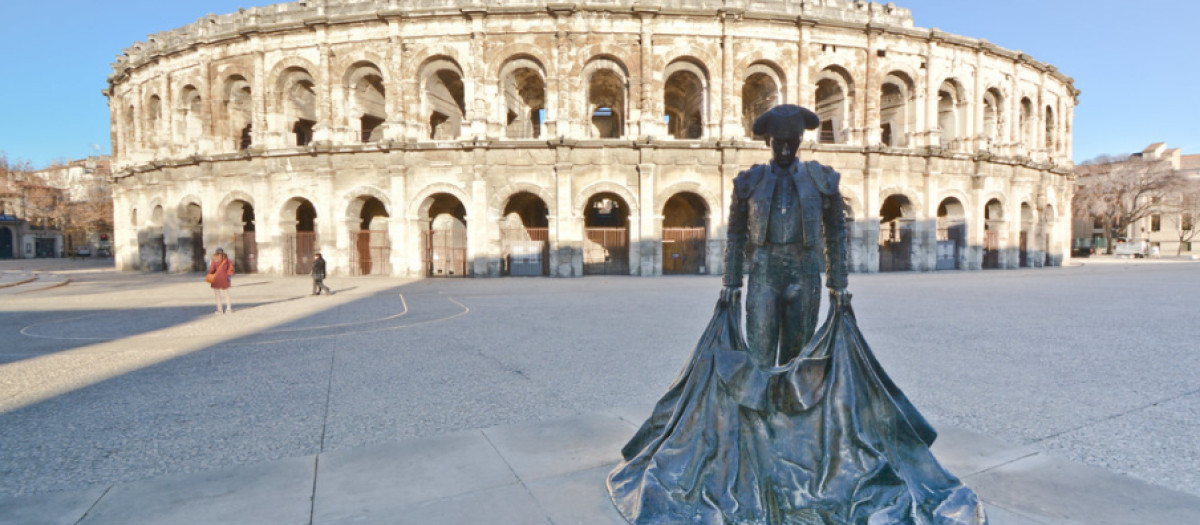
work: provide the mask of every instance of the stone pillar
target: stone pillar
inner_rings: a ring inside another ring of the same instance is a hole
[[[656,276],[662,273],[661,264],[662,258],[661,229],[655,229],[656,223],[661,223],[661,219],[655,212],[654,192],[656,184],[655,165],[643,162],[638,164],[638,226],[636,247],[639,261],[636,269],[630,268],[632,274],[643,276]],[[631,238],[630,247],[630,259],[633,264],[635,243]],[[631,235],[634,231],[632,223],[630,229]]]
[[[557,158],[554,170],[557,195],[556,200],[555,219],[551,224],[552,260],[555,264],[551,270],[552,275],[559,277],[578,277],[583,275],[583,263],[582,252],[584,229],[582,214],[576,211],[577,206],[574,200],[573,165],[570,161],[570,148],[564,145],[555,149]]]

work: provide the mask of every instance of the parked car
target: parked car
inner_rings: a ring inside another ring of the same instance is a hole
[[[1072,257],[1078,257],[1082,258],[1089,257],[1095,253],[1094,247],[1089,246],[1078,246],[1072,249]]]
[[[90,247],[86,246],[81,246],[76,249],[76,257],[91,257],[91,251]]]

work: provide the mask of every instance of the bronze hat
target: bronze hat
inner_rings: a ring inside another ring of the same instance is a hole
[[[820,116],[808,109],[794,104],[785,104],[776,106],[765,112],[756,119],[751,130],[756,134],[780,139],[799,138],[803,135],[803,131],[815,129],[820,126]]]

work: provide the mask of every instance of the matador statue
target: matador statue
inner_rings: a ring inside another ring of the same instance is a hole
[[[836,300],[844,296],[847,285],[846,250],[846,228],[838,172],[815,161],[797,162],[797,152],[804,130],[817,128],[821,119],[812,111],[796,105],[780,105],[762,114],[753,124],[754,134],[766,136],[774,154],[771,163],[755,165],[736,176],[729,219],[722,300],[730,303],[742,286],[745,258],[749,256],[749,288],[745,297],[747,345],[763,367],[790,362],[812,337],[818,323],[821,259],[824,251],[827,285]]]

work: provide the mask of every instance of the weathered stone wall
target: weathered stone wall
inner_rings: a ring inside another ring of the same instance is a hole
[[[838,168],[853,225],[851,252],[855,271],[880,269],[880,231],[901,230],[910,247],[905,264],[916,271],[938,268],[937,245],[948,224],[962,224],[963,237],[953,265],[965,269],[1018,266],[1023,230],[1027,265],[1060,261],[1069,248],[1071,120],[1076,94],[1069,78],[1027,56],[978,40],[913,27],[907,9],[857,2],[690,1],[659,8],[617,3],[330,1],[283,4],[205,19],[134,45],[115,63],[108,94],[113,117],[117,266],[157,270],[163,260],[153,239],[161,236],[169,270],[189,271],[192,228],[181,218],[188,203],[201,206],[205,252],[229,247],[244,228],[241,206],[252,205],[259,272],[297,272],[288,258],[306,201],[312,204],[316,242],[335,272],[355,271],[365,202],[380,202],[387,216],[369,221],[386,227],[388,274],[421,276],[429,269],[427,235],[442,202],[462,204],[468,274],[497,276],[506,268],[505,211],[515,195],[532,194],[545,206],[550,275],[581,276],[589,243],[584,229],[592,196],[616,197],[627,215],[628,274],[657,275],[663,271],[663,207],[672,196],[686,194],[705,204],[705,272],[719,272],[729,189],[737,172],[770,156],[762,143],[747,135],[749,94],[771,103],[795,103],[824,110],[831,129],[808,134],[803,154]],[[751,77],[766,92],[747,92]],[[884,212],[902,200],[898,218]]]

